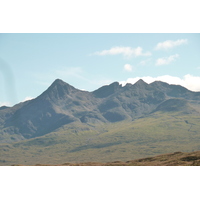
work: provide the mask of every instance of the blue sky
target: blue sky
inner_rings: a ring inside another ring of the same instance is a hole
[[[133,83],[142,78],[149,83],[155,80],[159,80],[175,84],[180,84],[194,91],[200,91],[200,34],[179,34],[159,33],[155,34],[139,33],[81,33],[65,33],[56,34],[52,33],[30,34],[10,33],[12,34],[0,33],[0,40],[0,105],[12,105],[30,98],[35,98],[48,88],[55,79],[59,78],[79,89],[90,91],[97,89],[103,85],[117,81],[124,85],[128,82]]]

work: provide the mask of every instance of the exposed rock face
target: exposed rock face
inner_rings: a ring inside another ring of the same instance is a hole
[[[72,122],[91,123],[102,123],[115,122],[123,120],[133,120],[157,110],[165,112],[186,110],[194,112],[194,109],[190,104],[191,103],[197,105],[200,103],[200,92],[192,92],[181,86],[169,84],[157,81],[148,85],[142,79],[133,85],[129,84],[123,87],[117,82],[102,87],[92,92],[83,91],[79,90],[59,79],[56,79],[49,88],[36,98],[26,102],[18,104],[13,107],[0,107],[0,142],[10,142],[40,136],[51,132],[64,125],[69,124]]]

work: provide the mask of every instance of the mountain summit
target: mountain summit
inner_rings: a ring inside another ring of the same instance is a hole
[[[146,82],[141,79],[139,79],[134,85],[139,87],[148,85]]]
[[[147,115],[155,111],[161,111],[165,112],[174,110],[173,101],[177,104],[175,111],[180,111],[187,104],[187,111],[191,109],[193,113],[200,102],[200,92],[192,92],[181,86],[175,85],[171,85],[161,82],[156,82],[149,84],[145,83],[142,79],[133,84],[128,84],[123,87],[117,82],[102,87],[92,92],[83,91],[75,88],[67,83],[59,79],[56,79],[47,90],[43,92],[40,96],[27,102],[22,103],[9,108],[0,108],[0,142],[11,142],[29,138],[33,138],[44,135],[64,126],[68,126],[69,125],[78,128],[77,124],[84,124],[90,126],[93,124],[106,123],[111,123],[126,120],[131,121]],[[171,99],[178,99],[180,100],[168,101]],[[181,102],[183,106],[178,106],[179,102]]]
[[[40,95],[40,96],[44,98],[45,97],[50,99],[53,100],[57,101],[58,99],[62,99],[64,98],[71,93],[77,90],[78,89],[76,89],[72,86],[68,84],[60,79],[56,79],[46,91]]]
[[[93,93],[96,97],[100,98],[104,98],[110,96],[110,95],[115,93],[117,91],[123,87],[118,83],[120,82],[115,82],[109,85],[104,86],[94,91]]]

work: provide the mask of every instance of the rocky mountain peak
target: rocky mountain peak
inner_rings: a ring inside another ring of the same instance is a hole
[[[48,98],[58,100],[66,97],[66,96],[71,94],[71,93],[76,91],[77,89],[65,82],[60,79],[56,79],[45,92],[40,95],[40,96],[44,96],[45,98],[48,97]]]
[[[159,81],[155,81],[150,84],[150,85],[154,87],[160,87],[158,88],[165,87],[169,87],[169,84],[165,82]]]
[[[62,85],[66,84],[63,80],[59,79],[57,79],[51,84],[54,85]]]
[[[148,85],[146,82],[141,79],[140,79],[133,85],[138,86],[144,86]]]
[[[94,95],[99,98],[103,98],[107,97],[111,95],[121,88],[123,87],[118,83],[120,82],[114,82],[109,85],[104,86],[98,89],[93,92]]]
[[[74,87],[60,79],[56,79],[50,86],[49,88],[58,87],[70,88],[74,88],[75,89]]]

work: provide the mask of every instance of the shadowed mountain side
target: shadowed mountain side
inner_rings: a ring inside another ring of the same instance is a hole
[[[73,123],[76,128],[76,123],[81,122],[91,127],[91,124],[110,123],[126,120],[131,121],[147,115],[153,112],[159,110],[164,112],[169,111],[184,111],[188,110],[194,113],[199,113],[200,107],[200,92],[192,92],[181,86],[169,84],[157,81],[150,84],[145,83],[142,79],[134,84],[128,84],[123,87],[117,82],[102,87],[92,92],[90,92],[79,90],[59,79],[56,79],[49,88],[36,98],[26,102],[18,104],[13,107],[7,108],[3,107],[0,111],[0,143],[18,141],[23,139],[34,138],[55,131],[65,125]]]
[[[6,120],[5,127],[9,127],[11,126],[15,127],[13,130],[15,133],[18,132],[22,134],[24,138],[30,138],[40,136],[50,132],[66,124],[77,121],[87,121],[87,115],[92,118],[93,117],[98,120],[98,118],[103,121],[104,119],[100,116],[94,111],[96,100],[94,100],[93,95],[88,92],[78,90],[64,82],[58,79],[49,87],[46,91],[36,98],[30,101],[25,105],[16,111],[10,118]]]
[[[156,81],[152,83],[149,85],[155,88],[156,88],[164,93],[169,97],[179,98],[183,98],[189,100],[196,100],[200,101],[200,92],[193,92],[189,90],[182,86],[178,85],[173,85],[173,84],[171,85],[160,81]]]

